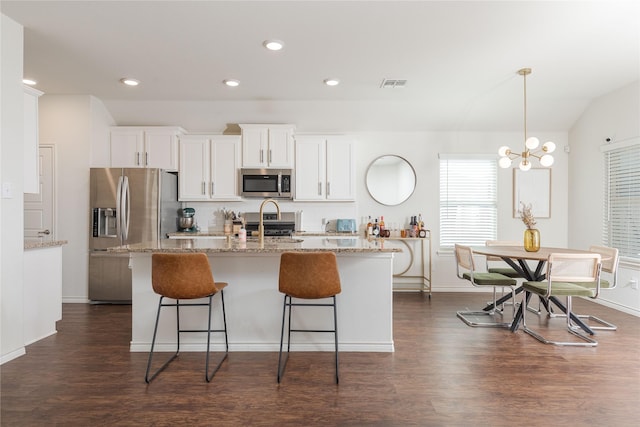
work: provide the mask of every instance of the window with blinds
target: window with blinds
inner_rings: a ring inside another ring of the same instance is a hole
[[[445,249],[453,248],[454,244],[475,245],[484,245],[486,240],[494,240],[497,236],[497,162],[495,156],[447,155],[440,154],[440,248]]]
[[[604,204],[603,227],[603,245],[618,248],[621,259],[625,258],[636,261],[640,260],[640,166],[640,137],[633,140],[611,144],[601,147],[604,154]]]

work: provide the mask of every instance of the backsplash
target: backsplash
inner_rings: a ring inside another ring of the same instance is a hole
[[[344,203],[322,203],[294,202],[290,200],[279,200],[278,203],[282,212],[302,212],[302,226],[301,231],[314,232],[335,231],[337,218],[356,218],[356,225],[360,228],[360,220],[357,215],[356,204],[352,202]],[[183,202],[181,207],[191,207],[196,210],[195,221],[201,231],[223,231],[224,219],[222,211],[223,209],[237,213],[258,212],[263,199],[247,200],[239,202]],[[273,204],[267,204],[263,212],[276,212]]]

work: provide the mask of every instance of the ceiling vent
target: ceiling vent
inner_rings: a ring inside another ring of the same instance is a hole
[[[380,87],[383,88],[401,88],[405,86],[408,80],[404,79],[383,79],[383,80]]]

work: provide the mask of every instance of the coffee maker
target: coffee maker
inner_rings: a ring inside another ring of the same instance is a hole
[[[178,210],[178,227],[181,232],[194,232],[198,230],[195,224],[195,219],[194,217],[195,213],[195,209],[191,208],[183,208]]]

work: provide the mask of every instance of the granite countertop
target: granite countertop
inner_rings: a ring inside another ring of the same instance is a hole
[[[26,250],[53,247],[65,245],[69,242],[65,240],[56,240],[54,241],[47,241],[41,242],[29,241],[25,241],[24,244],[24,249]]]
[[[344,232],[332,232],[310,231],[297,231],[292,234],[292,237],[338,237],[342,236],[348,238],[360,237],[358,233]],[[173,232],[167,233],[167,237],[184,237],[188,236],[197,237],[225,237],[224,231],[209,231],[187,232],[178,232]]]
[[[193,252],[216,253],[278,253],[292,251],[329,251],[339,253],[384,253],[401,252],[401,248],[393,247],[385,248],[384,241],[378,240],[369,240],[361,238],[347,238],[343,239],[335,238],[302,240],[294,238],[265,238],[262,246],[257,239],[250,239],[246,242],[240,242],[237,238],[223,239],[164,239],[157,241],[122,246],[107,249],[109,252],[132,253]]]

